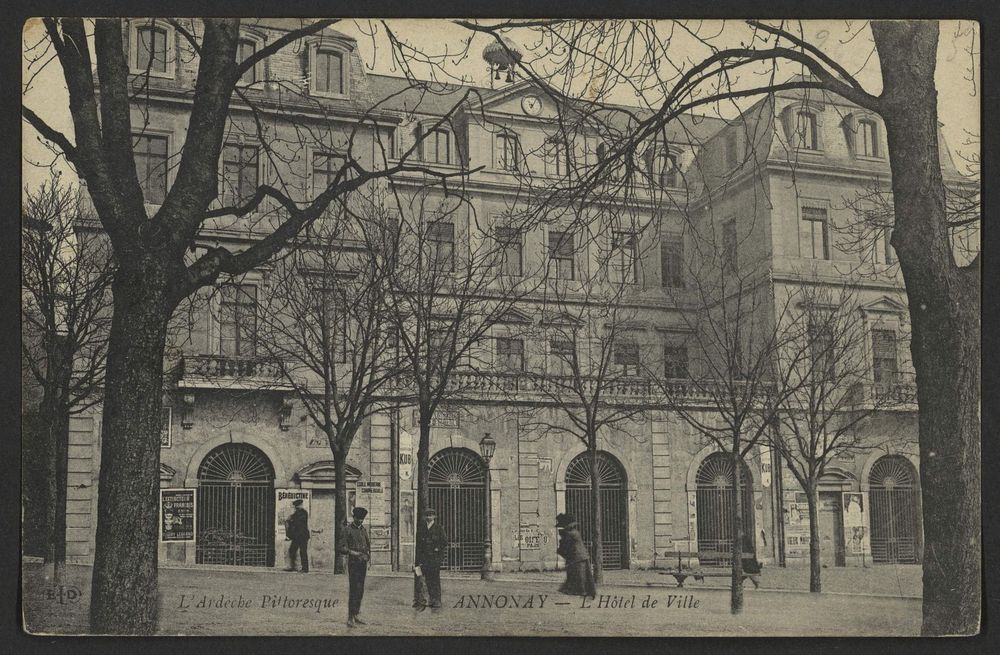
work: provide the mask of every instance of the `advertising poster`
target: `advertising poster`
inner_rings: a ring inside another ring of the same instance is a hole
[[[311,491],[306,489],[276,489],[275,518],[275,543],[278,554],[278,562],[287,557],[286,523],[295,509],[292,503],[298,499],[303,500],[302,508],[309,513],[310,527],[312,527],[314,519],[311,513]]]
[[[413,456],[413,438],[411,434],[404,430],[399,430],[399,448],[398,461],[399,479],[405,481],[410,480],[412,476]]]
[[[160,489],[160,542],[194,542],[195,535],[196,489]]]
[[[385,514],[384,489],[381,481],[366,481],[362,480],[357,483],[357,497],[356,506],[365,507],[368,511],[367,521],[370,526],[381,526],[385,524]]]

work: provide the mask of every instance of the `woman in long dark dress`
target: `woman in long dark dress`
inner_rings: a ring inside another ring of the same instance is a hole
[[[557,552],[566,561],[566,580],[558,590],[564,594],[596,597],[596,588],[588,552],[584,544],[574,517],[568,514],[558,514],[556,527],[560,532],[560,539]]]

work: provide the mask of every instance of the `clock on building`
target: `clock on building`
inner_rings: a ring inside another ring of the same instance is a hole
[[[527,114],[531,116],[537,116],[541,113],[542,105],[540,98],[535,95],[527,95],[522,98],[521,102],[522,110]]]

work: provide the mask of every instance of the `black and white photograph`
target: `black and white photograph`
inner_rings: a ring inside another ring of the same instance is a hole
[[[21,342],[21,629],[39,636],[896,637],[977,636],[982,628],[981,427],[981,25],[974,20],[193,18],[32,17],[21,28],[20,338]]]

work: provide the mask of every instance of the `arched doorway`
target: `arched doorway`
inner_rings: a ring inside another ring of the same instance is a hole
[[[607,569],[629,568],[629,553],[626,475],[622,466],[614,456],[603,451],[598,451],[597,466],[602,517],[601,525],[602,539],[602,568]],[[577,518],[582,537],[589,551],[592,546],[593,537],[591,526],[592,507],[591,502],[591,467],[590,455],[584,452],[574,458],[567,467],[565,478],[566,486],[566,511]]]
[[[917,514],[917,477],[915,469],[906,458],[898,455],[889,455],[881,458],[874,464],[869,475],[870,522],[872,559],[877,563],[919,563],[918,550],[919,536]]]
[[[731,454],[718,452],[709,455],[700,465],[696,475],[696,503],[698,550],[702,552],[708,551],[731,552],[733,545],[733,511],[735,503],[735,487]],[[752,480],[751,473],[745,462],[741,462],[741,497],[743,524],[743,553],[755,553],[755,534]]]
[[[429,461],[429,489],[430,505],[438,512],[438,518],[448,538],[449,545],[445,567],[455,570],[477,570],[482,568],[486,535],[486,469],[482,457],[466,448],[449,448],[436,453]]]
[[[254,446],[243,443],[229,443],[217,447],[208,453],[198,469],[198,504],[196,555],[196,563],[253,566],[274,566],[274,470],[267,456]]]

